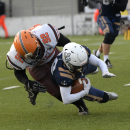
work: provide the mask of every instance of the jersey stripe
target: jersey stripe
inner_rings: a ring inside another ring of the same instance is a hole
[[[94,99],[103,100],[103,98],[95,96],[88,94],[89,95],[85,95]]]
[[[58,38],[57,33],[53,27],[52,25],[48,24],[48,25],[53,31],[55,35],[57,41],[58,43]]]
[[[20,30],[19,35],[20,43],[22,47],[22,48],[27,55],[28,53],[25,47],[24,46],[21,36],[21,32]]]
[[[66,70],[60,67],[58,67],[59,71],[61,71],[69,73],[71,72],[68,70]]]
[[[59,74],[63,77],[66,77],[73,80],[73,77],[71,75],[59,72],[61,73]]]
[[[7,54],[8,63],[9,62],[12,67],[17,69],[22,70],[22,68],[14,64],[11,60]]]

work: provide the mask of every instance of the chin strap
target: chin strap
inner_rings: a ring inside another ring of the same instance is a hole
[[[6,63],[6,68],[12,70],[13,70],[13,68],[9,68],[7,65],[7,59],[6,61],[5,65]]]

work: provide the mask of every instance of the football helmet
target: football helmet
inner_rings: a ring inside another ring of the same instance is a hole
[[[87,52],[84,47],[79,44],[72,42],[71,42],[67,44],[63,47],[62,56],[63,61],[67,67],[71,72],[81,72],[82,74],[83,69],[88,63],[88,56]]]
[[[41,48],[40,44],[38,40],[30,31],[26,30],[21,30],[21,31],[17,33],[14,39],[14,42],[13,43],[16,50],[19,54],[22,59],[29,64],[34,64],[39,61],[42,57],[41,56]]]

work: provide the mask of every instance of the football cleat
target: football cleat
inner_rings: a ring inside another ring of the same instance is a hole
[[[109,101],[114,100],[115,100],[119,97],[118,96],[116,93],[112,92],[105,92],[107,93],[109,97]]]
[[[97,50],[94,50],[92,51],[93,55],[94,55],[98,58],[100,59],[100,56],[96,56]]]
[[[113,68],[113,66],[108,58],[105,62],[108,68]]]
[[[24,86],[26,91],[28,92],[28,98],[30,99],[29,102],[31,102],[32,105],[35,105],[36,104],[36,100],[37,94],[40,92],[31,91],[33,90],[29,89],[25,86]]]
[[[85,109],[84,110],[81,106],[80,110],[78,107],[79,113],[79,115],[88,115],[89,113],[87,108]]]

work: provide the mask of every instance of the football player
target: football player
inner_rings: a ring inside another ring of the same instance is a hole
[[[51,65],[54,60],[56,57],[60,52],[57,48],[56,46],[63,46],[68,43],[70,42],[70,40],[60,33],[58,29],[50,24],[46,24],[42,25],[37,24],[28,30],[22,30],[17,33],[14,39],[14,41],[8,53],[7,54],[7,59],[10,65],[13,67],[14,73],[16,77],[19,81],[25,85],[25,88],[28,92],[30,101],[34,106],[36,103],[36,99],[38,92],[45,92],[47,88],[47,92],[59,100],[62,101],[61,97],[60,92],[59,86],[52,81],[51,78]],[[84,104],[82,99],[78,100],[80,101],[73,102],[73,104],[80,108],[79,104],[85,105]],[[89,66],[90,68],[89,73],[97,71],[97,67],[90,65]],[[29,80],[29,79],[26,73],[26,69],[27,69],[35,81]]]
[[[82,98],[91,101],[96,101],[100,103],[104,103],[110,101],[110,100],[114,100],[118,98],[118,96],[116,93],[112,92],[106,92],[95,88],[91,86],[90,80],[86,77],[88,81],[88,83],[84,82],[86,81],[83,82],[84,86],[84,90],[74,94],[71,94],[72,85],[75,79],[81,78],[85,78],[85,75],[89,73],[87,73],[88,68],[88,64],[92,64],[99,67],[101,69],[103,78],[109,78],[114,77],[116,76],[112,73],[109,73],[108,69],[105,63],[101,60],[92,54],[91,53],[89,49],[85,46],[72,42],[67,44],[63,47],[63,50],[57,57],[54,61],[51,68],[52,79],[55,83],[59,85],[60,89],[61,96],[64,103],[65,104],[69,104],[74,102]],[[79,109],[79,114],[83,115],[82,112],[83,111],[82,109],[81,113]]]
[[[113,68],[113,66],[110,61],[109,58],[109,54],[111,46],[114,42],[119,33],[120,28],[121,24],[121,16],[120,11],[124,11],[126,8],[128,1],[129,0],[102,0],[102,4],[101,8],[99,12],[100,14],[98,15],[97,22],[102,31],[104,35],[104,39],[102,43],[99,48],[100,49],[93,50],[93,54],[97,56],[99,59],[100,57],[100,56],[103,52],[103,57],[104,61],[106,64],[108,68]],[[85,2],[83,3],[85,6]],[[86,1],[87,0],[83,0],[85,1]]]

